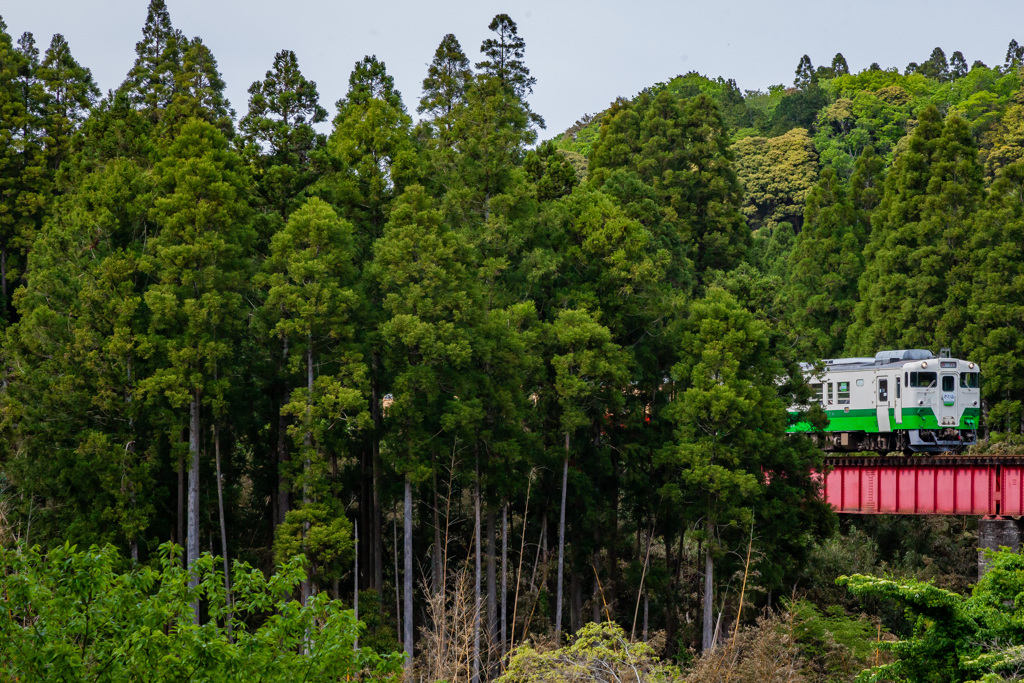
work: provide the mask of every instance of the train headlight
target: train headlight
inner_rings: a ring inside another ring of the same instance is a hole
[[[968,367],[971,369],[975,368],[974,367],[974,363],[972,362],[970,362]]]
[[[923,368],[927,368],[928,364],[927,361],[925,361],[921,363],[921,367]]]
[[[978,405],[978,401],[975,400],[973,403],[974,406],[977,406]]]
[[[924,405],[924,401],[923,400],[919,400],[919,406],[923,406]]]

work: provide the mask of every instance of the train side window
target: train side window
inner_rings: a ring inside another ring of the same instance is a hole
[[[942,392],[953,392],[955,389],[955,379],[953,375],[944,375],[942,378]]]
[[[887,379],[881,378],[878,381],[878,401],[881,403],[888,403],[887,383]]]
[[[896,397],[897,399],[901,398],[901,382],[897,375],[896,380]]]
[[[814,393],[814,401],[821,403],[823,396],[823,387],[821,383],[811,383],[811,388]]]
[[[833,403],[834,399],[834,386],[832,382],[827,383],[826,399],[829,404]]]
[[[837,386],[838,394],[838,404],[850,404],[850,393],[849,382],[839,382]]]
[[[908,374],[909,373],[905,372],[904,381],[904,385],[906,386],[910,386]]]
[[[960,374],[960,388],[979,388],[979,373],[975,372],[965,372]]]

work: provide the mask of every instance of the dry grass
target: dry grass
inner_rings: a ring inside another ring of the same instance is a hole
[[[803,659],[784,621],[777,616],[759,618],[755,626],[742,630],[725,644],[700,657],[687,674],[687,683],[797,683],[807,680],[803,673],[809,664]]]

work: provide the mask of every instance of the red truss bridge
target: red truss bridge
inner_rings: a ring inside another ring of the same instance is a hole
[[[827,457],[825,474],[821,475],[825,500],[839,513],[879,514],[929,514],[995,516],[1024,516],[1024,456],[986,456],[937,455],[926,457]]]
[[[978,549],[1007,547],[1019,552],[1024,542],[1024,456],[968,456],[943,454],[933,456],[893,457],[827,457],[824,474],[818,474],[826,501],[839,513],[866,514],[958,515],[980,516],[978,531]],[[979,551],[979,578],[986,570],[986,560]]]

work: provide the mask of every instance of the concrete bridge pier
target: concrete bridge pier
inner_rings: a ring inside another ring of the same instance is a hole
[[[983,516],[979,521],[978,534],[979,548],[996,550],[1002,547],[1007,547],[1016,552],[1020,553],[1024,531],[1024,519],[1015,519],[1010,517],[996,516]],[[979,549],[978,575],[979,579],[985,574],[988,568],[983,553]]]

